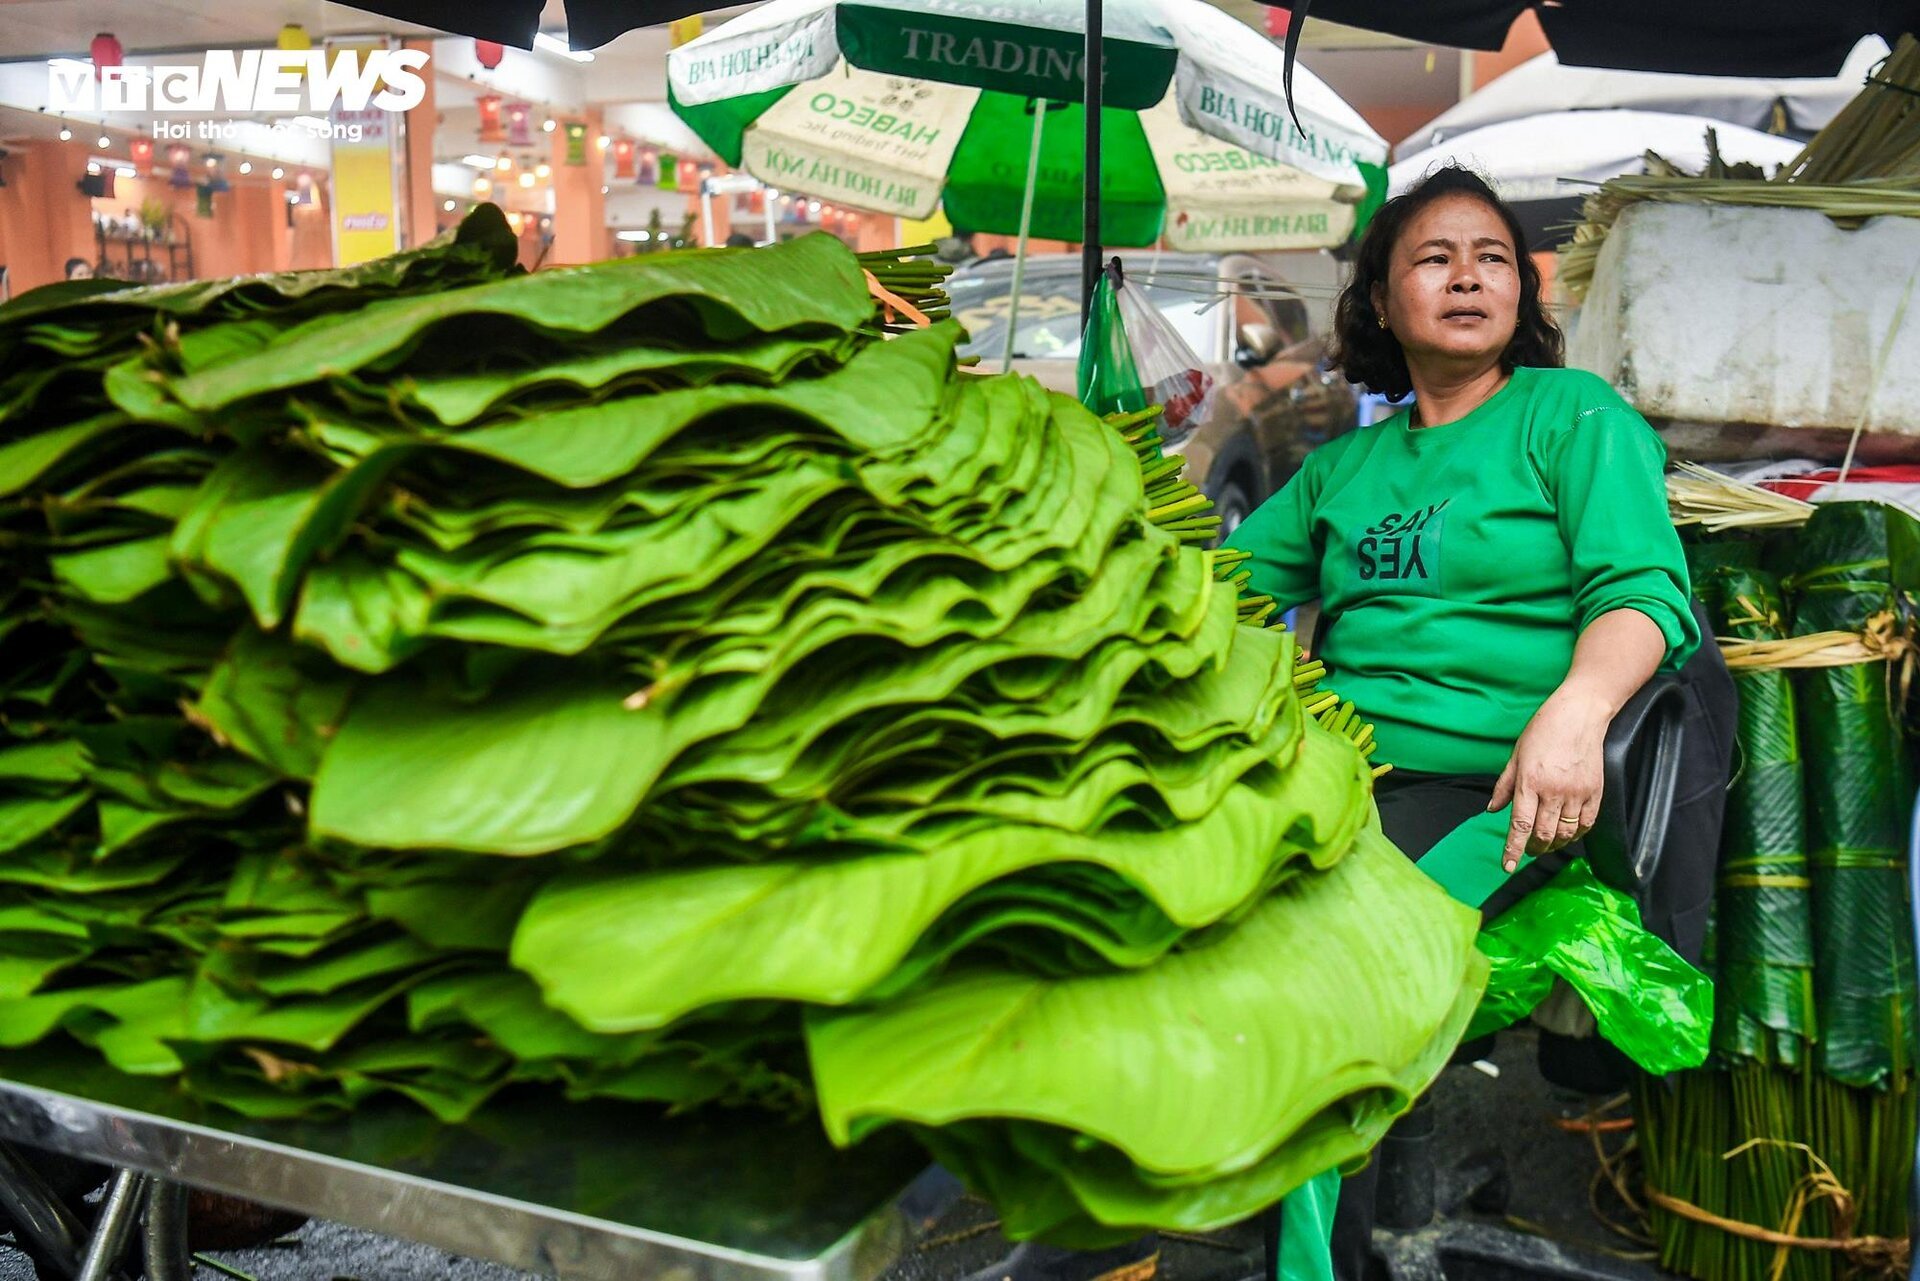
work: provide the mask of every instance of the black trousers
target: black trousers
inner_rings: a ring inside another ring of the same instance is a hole
[[[1442,775],[1395,769],[1376,781],[1376,796],[1384,834],[1416,863],[1443,838],[1461,824],[1485,810],[1497,781],[1494,776]],[[1364,1281],[1371,1244],[1380,1163],[1377,1155],[1363,1170],[1343,1181],[1332,1232],[1332,1261],[1337,1281]],[[1514,874],[1482,907],[1483,919],[1490,920],[1548,881],[1581,852],[1578,844],[1539,859]],[[1278,1254],[1270,1255],[1270,1272]],[[1277,1217],[1271,1234],[1277,1239]]]

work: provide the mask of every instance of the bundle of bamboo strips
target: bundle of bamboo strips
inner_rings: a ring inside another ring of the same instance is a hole
[[[1920,176],[1920,80],[1920,42],[1910,35],[1903,37],[1888,58],[1869,78],[1868,84],[1773,180],[1782,183],[1845,183],[1873,179],[1896,179]]]
[[[1734,478],[1695,463],[1682,462],[1666,478],[1671,517],[1676,526],[1700,524],[1713,533],[1735,528],[1794,527],[1804,524],[1814,511],[1813,505]]]
[[[1916,1094],[1910,1078],[1884,1089],[1848,1087],[1825,1075],[1758,1064],[1641,1078],[1635,1092],[1636,1129],[1642,1143],[1647,1195],[1659,1211],[1651,1219],[1664,1267],[1711,1281],[1825,1281],[1906,1268],[1896,1246],[1907,1238],[1905,1190],[1915,1142]],[[1777,1236],[1793,1237],[1805,1244],[1781,1244]]]
[[[1592,281],[1600,248],[1623,211],[1645,201],[1703,205],[1731,205],[1813,209],[1847,226],[1878,216],[1920,216],[1920,41],[1907,34],[1860,92],[1796,157],[1768,179],[1755,166],[1727,166],[1720,161],[1709,129],[1709,165],[1703,173],[1690,176],[1650,153],[1647,174],[1610,180],[1587,198],[1572,242],[1561,250],[1558,277],[1576,298],[1583,298]]]

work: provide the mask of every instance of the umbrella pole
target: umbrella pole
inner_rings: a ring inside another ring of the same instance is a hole
[[[1017,320],[1035,198],[1047,103],[1044,99],[1034,99],[1034,126],[1030,148],[1017,246],[1011,280],[1003,371],[1010,370],[1016,347]]]
[[[1103,0],[1086,0],[1086,42],[1084,80],[1085,134],[1082,321],[1083,329],[1089,318],[1093,293],[1101,272],[1101,135],[1103,96]]]

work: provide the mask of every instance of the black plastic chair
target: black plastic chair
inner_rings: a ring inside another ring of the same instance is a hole
[[[1650,917],[1678,786],[1686,735],[1686,698],[1678,678],[1659,674],[1633,696],[1613,721],[1605,743],[1602,803],[1596,823],[1585,839],[1586,856],[1598,880],[1632,897]]]

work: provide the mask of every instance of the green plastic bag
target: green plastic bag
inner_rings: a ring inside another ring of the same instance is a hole
[[[1103,273],[1096,287],[1081,348],[1078,369],[1078,396],[1087,409],[1100,416],[1137,413],[1149,404],[1119,309],[1118,297],[1110,273]]]
[[[1638,909],[1629,897],[1597,881],[1586,861],[1577,859],[1545,886],[1527,896],[1482,930],[1476,945],[1493,963],[1485,996],[1463,1040],[1485,1035],[1524,1019],[1547,995],[1557,977],[1569,983],[1593,1013],[1603,1036],[1648,1072],[1659,1074],[1701,1066],[1711,1047],[1714,989],[1706,977],[1640,924]]]
[[[1638,909],[1630,897],[1599,882],[1584,859],[1577,860],[1487,925],[1477,938],[1477,947],[1493,963],[1483,1001],[1462,1039],[1471,1040],[1525,1019],[1548,995],[1556,978],[1566,980],[1593,1012],[1603,1035],[1642,1067],[1657,1074],[1702,1065],[1710,1051],[1714,995],[1711,981],[1641,925]],[[1500,861],[1510,819],[1510,808],[1471,817],[1435,845],[1417,866],[1459,901],[1478,908],[1509,878]]]

